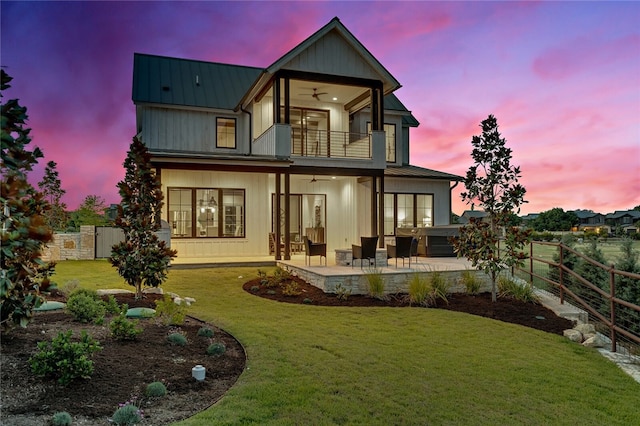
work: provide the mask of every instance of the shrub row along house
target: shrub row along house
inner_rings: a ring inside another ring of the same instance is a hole
[[[136,107],[137,135],[149,149],[165,195],[163,218],[170,225],[172,245],[181,257],[204,262],[207,258],[275,255],[275,259],[287,259],[302,248],[303,237],[325,242],[329,250],[346,247],[368,235],[393,236],[399,227],[426,227],[450,224],[451,188],[461,177],[452,174],[409,165],[409,130],[420,123],[392,93],[402,86],[338,19],[334,19],[265,69],[141,54],[134,55],[133,101]]]

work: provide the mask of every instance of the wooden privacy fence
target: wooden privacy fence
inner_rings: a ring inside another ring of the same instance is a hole
[[[590,318],[608,329],[611,342],[611,351],[616,352],[618,337],[635,346],[640,346],[640,306],[618,297],[616,291],[616,284],[624,277],[633,280],[632,284],[640,291],[640,274],[631,273],[615,269],[614,265],[608,266],[594,260],[561,243],[541,242],[535,241],[530,243],[530,254],[527,266],[511,271],[526,274],[532,283],[546,283],[551,287],[551,291],[557,295],[562,303],[569,299],[587,312]],[[573,268],[577,262],[585,262],[594,273],[589,275],[607,277],[604,282],[594,283],[575,272]],[[558,262],[535,255],[539,251],[543,251],[540,246],[554,246],[558,251]]]

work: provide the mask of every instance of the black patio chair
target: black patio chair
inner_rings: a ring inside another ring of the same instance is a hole
[[[320,256],[320,266],[322,263],[322,257],[326,258],[325,259],[325,266],[327,265],[326,252],[326,243],[315,243],[309,240],[307,236],[304,236],[305,250],[305,265],[307,265],[307,258],[309,267],[312,260],[310,260],[311,256]]]
[[[398,258],[402,258],[404,267],[405,258],[409,258],[409,268],[411,268],[411,258],[412,254],[413,242],[414,238],[411,236],[395,236],[395,245],[387,244],[387,254],[388,258],[396,258],[396,269],[398,262]]]
[[[377,266],[376,259],[376,252],[378,239],[378,235],[373,237],[361,237],[361,245],[352,245],[352,260],[351,267],[354,264],[356,259],[361,259],[361,270],[362,268],[362,261],[366,258],[369,262],[370,267],[372,258],[374,262],[374,266],[378,267]]]

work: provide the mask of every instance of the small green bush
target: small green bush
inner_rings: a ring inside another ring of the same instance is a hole
[[[445,276],[439,271],[434,271],[430,273],[429,281],[430,285],[432,294],[431,296],[434,303],[437,299],[441,299],[446,303],[448,303],[448,299],[447,297],[449,293],[449,283]]]
[[[211,328],[207,327],[202,327],[198,330],[197,335],[198,336],[210,338],[214,336],[214,332]]]
[[[525,283],[520,283],[503,276],[499,276],[497,284],[498,288],[498,296],[501,297],[510,298],[527,303],[539,303],[539,297],[535,294],[532,286]]]
[[[52,425],[55,426],[70,426],[72,423],[72,419],[71,415],[67,412],[57,412],[53,415],[52,420]]]
[[[313,300],[309,298],[304,298],[303,301],[304,304],[312,304],[313,302]]]
[[[33,373],[39,376],[51,376],[58,379],[59,383],[65,386],[73,380],[77,378],[82,378],[89,379],[94,369],[93,362],[90,358],[93,353],[102,349],[96,341],[84,331],[82,331],[80,342],[71,342],[72,331],[70,330],[65,333],[61,332],[49,342],[39,342],[37,346],[39,350],[28,360]]]
[[[142,414],[139,408],[132,404],[125,404],[116,410],[113,415],[111,419],[112,423],[119,426],[129,425],[133,425],[142,422]]]
[[[381,271],[377,269],[373,269],[368,271],[365,275],[368,285],[368,295],[377,299],[385,300],[384,289],[385,285],[383,276]]]
[[[289,282],[282,284],[282,291],[283,295],[288,296],[297,296],[301,294],[302,292],[299,287],[298,283],[294,281],[289,281]]]
[[[145,395],[148,397],[161,397],[166,395],[167,393],[167,389],[166,387],[163,383],[159,381],[154,381],[156,382],[149,383],[146,387],[145,391]]]
[[[135,320],[131,320],[127,319],[125,312],[121,312],[119,315],[112,319],[109,325],[112,337],[117,340],[136,340],[138,335],[142,333],[143,329],[137,326],[139,321]]]
[[[467,294],[474,295],[478,293],[481,286],[481,282],[475,272],[467,269],[462,272],[461,276],[461,280],[465,288]]]
[[[63,294],[68,297],[72,293],[79,287],[79,281],[76,279],[68,281],[62,286],[57,289]]]
[[[206,351],[207,355],[216,356],[217,356],[221,355],[225,353],[226,349],[225,345],[222,343],[211,343],[213,344],[209,345]]]
[[[107,301],[103,302],[106,312],[113,315],[119,314],[122,310],[122,308],[118,303],[114,296],[113,295],[109,295]]]
[[[165,295],[162,300],[156,300],[156,317],[160,319],[164,325],[179,325],[183,324],[186,316],[185,306],[176,304],[169,295]]]
[[[85,323],[98,321],[105,316],[105,308],[103,303],[100,299],[95,290],[84,289],[80,288],[72,292],[68,298],[66,307],[67,311],[73,316],[75,320]]]
[[[251,292],[255,293],[259,291],[260,289],[260,287],[256,285],[255,285],[250,288]]]
[[[184,346],[187,344],[187,340],[183,333],[177,332],[172,332],[167,336],[167,340],[171,345],[180,346]]]
[[[338,300],[347,301],[349,296],[351,295],[351,289],[347,289],[341,284],[343,283],[338,283],[335,287],[335,293]]]
[[[426,306],[429,304],[429,297],[431,289],[429,282],[425,276],[418,273],[414,273],[409,280],[408,290],[409,296],[409,300],[410,304],[414,304]]]

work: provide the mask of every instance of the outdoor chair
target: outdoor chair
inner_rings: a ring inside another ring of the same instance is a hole
[[[371,259],[373,259],[375,268],[377,267],[376,258],[376,252],[378,239],[378,235],[373,237],[361,237],[361,245],[352,245],[352,268],[356,259],[360,259],[360,265],[362,270],[362,263],[365,258],[369,261],[369,267],[371,264]]]
[[[307,265],[307,258],[309,267],[311,263],[311,256],[320,256],[320,266],[322,263],[322,257],[326,258],[325,259],[325,266],[327,265],[326,252],[326,243],[315,243],[310,240],[307,236],[304,236],[305,250],[305,265]]]
[[[387,254],[388,258],[396,258],[396,269],[398,262],[398,258],[402,258],[404,267],[405,258],[409,258],[409,268],[411,268],[411,261],[413,242],[414,238],[411,236],[395,236],[395,245],[387,244]]]
[[[269,233],[269,253],[271,254],[275,254],[276,250],[276,242],[275,233]],[[280,254],[283,255],[284,253],[284,244],[281,240],[280,245]]]

